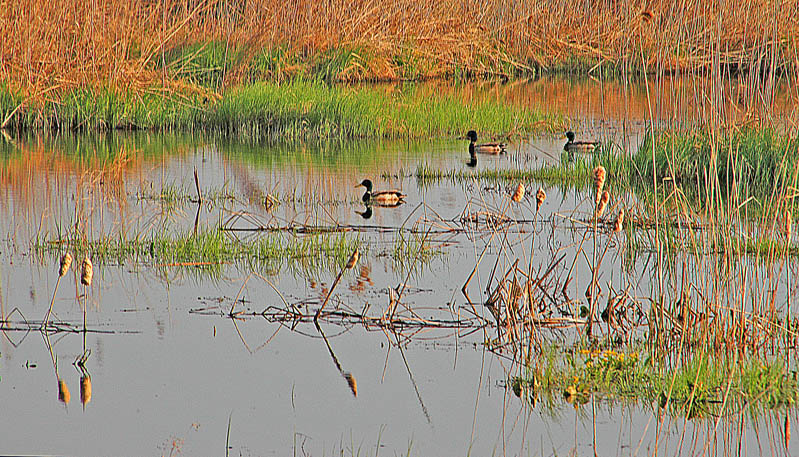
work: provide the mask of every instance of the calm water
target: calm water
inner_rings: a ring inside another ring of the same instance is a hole
[[[25,331],[27,321],[40,321],[49,307],[58,276],[56,255],[31,248],[35,244],[46,245],[78,227],[90,238],[134,238],[154,233],[172,236],[193,232],[220,227],[348,226],[368,247],[355,270],[346,273],[327,307],[380,317],[389,307],[389,289],[405,283],[403,318],[416,313],[425,319],[467,319],[474,309],[460,291],[486,244],[491,245],[468,291],[475,303],[485,300],[485,285],[498,258],[528,264],[531,242],[534,268],[546,268],[556,255],[566,251],[570,264],[582,236],[568,220],[588,215],[585,191],[545,187],[548,197],[536,221],[512,226],[504,249],[484,231],[443,231],[458,226],[462,214],[506,209],[511,185],[475,181],[424,183],[414,176],[420,164],[444,170],[469,170],[465,140],[409,142],[379,141],[291,145],[247,145],[230,138],[118,133],[106,136],[45,136],[9,134],[0,153],[0,309],[6,321],[0,344],[0,392],[4,413],[0,418],[0,454],[135,455],[222,455],[228,443],[230,455],[594,455],[698,455],[703,453],[786,454],[780,435],[783,416],[766,414],[755,424],[743,413],[720,421],[659,418],[651,407],[592,402],[577,409],[565,403],[556,409],[526,406],[504,385],[509,376],[524,371],[504,357],[485,351],[484,341],[495,336],[491,329],[409,329],[397,334],[355,323],[322,322],[329,348],[311,322],[278,322],[267,317],[244,316],[235,321],[223,316],[239,296],[236,309],[257,312],[284,307],[283,298],[305,311],[318,309],[337,272],[284,262],[275,269],[226,264],[212,273],[200,267],[161,264],[148,259],[96,262],[94,282],[87,295],[87,333]],[[629,151],[639,143],[649,112],[644,89],[616,83],[553,80],[518,86],[478,86],[470,89],[566,114],[565,123],[583,136],[613,141]],[[546,134],[511,143],[507,156],[480,156],[476,170],[532,167],[561,160],[561,134]],[[411,272],[393,253],[397,232],[375,230],[374,226],[438,229],[428,240],[440,253]],[[634,285],[637,294],[651,294],[651,259],[644,253],[627,266],[616,252],[604,263],[603,282]],[[54,301],[55,321],[83,326],[79,281],[72,269],[60,282]],[[408,203],[397,208],[375,208],[371,219],[362,218],[361,190],[352,186],[370,177],[379,189],[395,187],[408,194]],[[690,109],[668,97],[686,83],[670,81],[660,92],[658,109],[664,113]],[[72,363],[90,349],[86,365],[93,386],[90,401],[81,405],[80,370]],[[591,278],[587,265],[580,261],[570,290],[579,297]],[[506,211],[515,219],[534,220],[535,202],[529,195],[525,202]],[[194,169],[204,196],[229,196],[196,205]],[[58,378],[66,383],[72,399],[60,402]],[[267,192],[281,201],[275,208],[263,206]],[[341,372],[351,373],[357,384],[356,397]],[[227,232],[246,241],[260,234]],[[570,337],[553,333],[553,341]],[[569,264],[556,268],[563,275]]]

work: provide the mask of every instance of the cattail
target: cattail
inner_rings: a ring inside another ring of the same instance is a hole
[[[357,397],[357,383],[355,378],[354,377],[351,373],[345,373],[344,376],[354,396]]]
[[[784,218],[784,224],[783,229],[787,237],[788,242],[790,243],[791,239],[792,231],[792,215],[790,211],[786,210]]]
[[[596,193],[596,197],[598,203],[605,183],[606,175],[606,171],[603,166],[599,165],[593,169],[593,177]]]
[[[81,283],[86,286],[91,286],[93,275],[93,265],[87,254],[83,260],[82,264],[81,277]]]
[[[600,199],[597,205],[596,214],[597,219],[602,217],[609,201],[610,196],[608,191],[603,191]]]
[[[614,233],[618,233],[618,232],[622,231],[623,227],[624,219],[624,209],[620,208],[619,212],[616,219],[614,223],[613,229]]]
[[[356,249],[351,255],[346,264],[345,268],[348,269],[352,269],[357,264],[359,257],[359,253],[357,247]]]
[[[515,191],[512,196],[512,200],[517,203],[522,202],[520,201],[524,198],[525,192],[525,186],[521,183],[519,183]]]
[[[784,423],[784,434],[785,446],[787,449],[790,441],[791,434],[790,425],[790,417],[786,412],[786,415]]]
[[[80,386],[81,402],[84,406],[91,401],[92,393],[92,389],[91,378],[88,374],[84,375],[80,378]]]
[[[67,405],[70,401],[71,396],[69,390],[65,381],[59,378],[58,381],[58,400]]]
[[[62,277],[65,275],[71,266],[73,259],[70,253],[67,253],[62,256],[60,260],[59,276]]]
[[[546,195],[545,191],[541,188],[539,188],[536,194],[536,211],[538,211],[543,203],[546,199]]]

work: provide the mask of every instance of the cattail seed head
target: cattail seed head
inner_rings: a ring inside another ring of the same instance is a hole
[[[787,448],[789,444],[791,436],[790,417],[787,412],[786,415],[784,423],[784,433],[785,447]]]
[[[91,286],[92,281],[93,277],[93,265],[87,254],[83,260],[82,264],[81,275],[81,283],[86,286]]]
[[[618,232],[622,231],[623,227],[624,219],[624,210],[625,209],[621,208],[614,223],[613,229],[614,233],[618,233]]]
[[[517,203],[521,202],[524,197],[525,193],[525,186],[521,183],[519,183],[515,191],[512,196],[512,200]]]
[[[789,242],[790,242],[792,234],[792,215],[790,211],[786,209],[785,213],[784,220],[783,230],[786,235]]]
[[[60,261],[59,276],[62,277],[65,275],[71,266],[73,259],[70,253],[67,252],[61,257]]]
[[[543,203],[546,199],[546,195],[545,191],[541,188],[539,188],[536,194],[536,211],[538,211]]]
[[[351,255],[346,264],[345,268],[348,269],[352,269],[357,264],[359,257],[359,253],[357,247],[356,249]]]
[[[80,379],[80,386],[81,402],[84,406],[91,401],[92,394],[92,390],[91,377],[88,375],[83,375]]]
[[[65,381],[59,378],[58,381],[58,397],[59,401],[60,401],[66,405],[70,402],[71,396],[69,390]]]
[[[344,376],[354,396],[357,397],[357,383],[355,378],[354,377],[351,373],[345,373]]]
[[[606,171],[603,166],[599,165],[593,169],[593,177],[596,193],[596,197],[598,203],[605,183],[606,175]]]
[[[600,218],[602,217],[607,206],[609,202],[610,197],[608,191],[603,191],[600,199],[597,205],[596,214],[596,218]]]

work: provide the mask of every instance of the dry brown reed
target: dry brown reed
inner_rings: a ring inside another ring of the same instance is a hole
[[[81,283],[86,286],[91,286],[93,277],[93,267],[92,263],[88,255],[83,258],[81,273]]]
[[[476,74],[504,74],[536,68],[592,67],[598,64],[624,69],[637,68],[667,72],[718,65],[735,68],[780,69],[797,67],[793,37],[799,35],[799,2],[774,2],[719,0],[675,4],[664,0],[575,2],[560,0],[537,2],[467,2],[347,0],[282,2],[270,0],[222,2],[218,0],[143,2],[39,2],[25,0],[7,3],[0,14],[0,79],[43,98],[68,88],[97,85],[136,90],[150,89],[153,85],[184,91],[188,86],[176,78],[181,66],[169,65],[166,56],[170,50],[193,43],[223,42],[226,53],[241,55],[233,68],[226,68],[226,85],[245,73],[260,49],[272,49],[270,71],[278,77],[302,72],[304,65],[340,48],[352,50],[351,58],[334,75],[340,79],[402,79],[408,77],[405,66],[412,62],[415,77],[435,77],[465,70]]]
[[[521,202],[524,197],[525,193],[525,186],[521,183],[519,183],[511,197],[512,201],[516,202],[517,203]]]

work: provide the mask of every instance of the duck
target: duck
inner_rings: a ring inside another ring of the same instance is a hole
[[[470,130],[467,134],[467,138],[470,139],[469,151],[471,156],[475,153],[492,154],[500,154],[506,152],[506,143],[489,143],[475,144],[477,140],[477,135],[474,130]]]
[[[361,183],[355,186],[356,188],[363,186],[366,190],[362,198],[363,202],[367,204],[374,204],[380,206],[386,206],[390,207],[397,206],[403,203],[406,196],[407,195],[397,190],[373,191],[373,185],[370,179],[364,179]]]
[[[575,133],[569,130],[566,134],[567,142],[564,146],[564,150],[568,152],[591,152],[598,147],[599,143],[591,141],[575,141]]]

